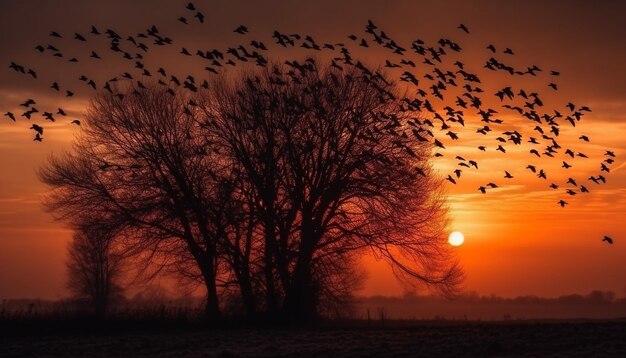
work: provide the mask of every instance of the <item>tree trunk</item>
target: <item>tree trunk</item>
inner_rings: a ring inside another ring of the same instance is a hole
[[[277,311],[277,304],[276,289],[274,279],[273,260],[274,246],[276,243],[276,237],[274,221],[272,214],[269,214],[267,219],[265,221],[265,234],[264,257],[264,273],[266,285],[266,298],[267,310],[270,315]]]
[[[216,272],[214,263],[212,258],[207,259],[202,268],[202,272],[206,287],[207,291],[207,297],[206,301],[205,312],[206,318],[210,321],[215,321],[220,318],[220,314],[219,301],[217,293],[216,276]]]
[[[298,258],[291,283],[286,293],[285,302],[285,312],[287,320],[300,323],[305,323],[316,318],[317,312],[317,293],[314,287],[312,277],[312,261],[314,250],[317,240],[316,236],[309,222],[305,219],[302,224],[301,243]]]
[[[286,292],[284,311],[286,320],[298,323],[305,323],[315,319],[317,311],[316,293],[313,288],[311,274],[310,259],[303,261],[299,261],[297,266],[291,283]]]
[[[256,302],[253,291],[250,278],[248,265],[244,264],[242,267],[242,272],[239,279],[241,295],[242,295],[242,299],[246,313],[247,318],[254,318],[256,315]]]

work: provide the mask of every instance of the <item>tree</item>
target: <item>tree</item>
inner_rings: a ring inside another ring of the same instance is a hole
[[[113,237],[105,232],[93,229],[79,229],[74,235],[68,249],[67,271],[68,275],[68,287],[74,298],[81,300],[88,300],[92,305],[95,314],[99,317],[104,317],[113,303],[123,296],[123,290],[120,284],[123,256],[115,250],[113,243]]]
[[[246,181],[254,186],[258,213],[264,233],[265,286],[270,311],[277,298],[276,287],[282,288],[284,314],[301,321],[315,315],[322,287],[330,287],[335,278],[330,267],[339,269],[334,274],[339,276],[347,270],[339,264],[349,255],[368,250],[388,261],[399,275],[451,292],[462,280],[461,270],[448,251],[443,233],[446,223],[440,182],[429,169],[430,147],[427,141],[417,139],[428,134],[411,112],[404,108],[402,99],[394,93],[394,87],[380,72],[370,70],[360,63],[344,70],[331,67],[319,67],[314,60],[308,59],[303,63],[287,62],[288,66],[275,66],[248,73],[230,84],[223,80],[216,81],[211,89],[200,95],[200,105],[207,135],[229,151],[229,155],[242,169]]]
[[[347,300],[361,279],[354,264],[368,251],[390,263],[399,277],[452,293],[462,279],[461,270],[448,249],[443,233],[447,217],[441,194],[441,180],[429,169],[430,143],[423,138],[431,135],[384,75],[359,63],[344,69],[319,65],[309,58],[303,63],[294,62],[245,72],[232,79],[219,78],[190,95],[157,85],[132,86],[96,96],[91,103],[84,129],[71,154],[52,158],[40,173],[42,180],[54,188],[46,203],[59,219],[80,223],[86,217],[98,217],[106,226],[115,230],[125,245],[158,265],[203,283],[207,291],[207,315],[216,318],[220,312],[219,296],[235,287],[249,316],[260,310],[274,316],[303,322]]]
[[[221,221],[225,215],[217,208],[229,208],[218,205],[224,201],[217,191],[225,186],[219,185],[226,176],[228,164],[217,155],[209,155],[203,138],[197,135],[197,125],[187,113],[186,97],[180,94],[171,95],[163,89],[154,87],[148,88],[130,88],[123,90],[126,95],[101,94],[93,99],[85,122],[85,128],[76,141],[73,152],[61,157],[53,157],[40,171],[40,178],[54,189],[45,203],[58,219],[79,223],[86,216],[99,215],[102,221],[119,230],[126,243],[136,254],[143,254],[152,262],[202,282],[207,290],[206,314],[214,319],[219,316],[217,277],[220,263],[218,244],[224,232]]]

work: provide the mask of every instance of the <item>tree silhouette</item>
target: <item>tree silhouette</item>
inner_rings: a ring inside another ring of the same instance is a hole
[[[454,291],[463,278],[460,268],[449,252],[443,232],[447,222],[441,194],[442,181],[430,172],[430,143],[415,139],[416,133],[429,134],[403,106],[393,84],[378,71],[350,69],[340,71],[308,59],[302,64],[296,63],[246,72],[231,80],[218,79],[192,96],[149,85],[120,89],[117,94],[101,93],[92,102],[83,131],[76,141],[74,151],[62,157],[53,157],[39,174],[53,189],[46,202],[57,218],[76,222],[97,212],[110,228],[116,228],[134,252],[147,254],[151,261],[203,282],[207,290],[207,315],[219,317],[219,295],[234,284],[249,316],[261,309],[270,315],[303,322],[336,303],[343,303],[360,281],[355,265],[361,255],[370,252],[390,263],[399,277],[414,283],[423,283],[449,293]]]
[[[217,250],[219,232],[211,215],[216,207],[213,194],[219,183],[220,160],[202,155],[202,138],[194,134],[195,122],[183,113],[185,96],[171,96],[162,90],[130,88],[127,96],[101,95],[93,100],[85,129],[77,140],[73,152],[61,158],[52,158],[40,174],[43,181],[55,188],[47,200],[48,208],[63,220],[80,221],[84,216],[102,212],[103,219],[122,232],[128,246],[136,253],[148,253],[147,257],[154,263],[176,270],[203,282],[207,290],[206,312],[211,318],[219,315],[217,288],[218,255]]]
[[[112,304],[124,294],[120,282],[123,256],[114,249],[112,236],[100,230],[83,228],[76,231],[69,246],[67,266],[68,276],[68,287],[75,299],[86,300],[90,302],[97,317],[104,317]]]
[[[257,208],[264,233],[264,259],[268,304],[275,298],[274,288],[281,286],[284,297],[283,307],[288,317],[304,319],[315,315],[321,287],[334,287],[331,282],[348,268],[341,265],[349,255],[369,249],[393,265],[399,274],[450,291],[460,283],[462,273],[447,251],[441,230],[445,227],[445,214],[439,194],[441,182],[430,173],[428,161],[431,146],[408,135],[409,128],[425,133],[411,118],[414,113],[404,110],[392,84],[377,71],[364,72],[356,69],[338,70],[329,66],[319,66],[309,58],[302,64],[294,62],[289,66],[275,66],[248,73],[230,85],[224,80],[215,81],[212,88],[200,94],[199,116],[210,135],[242,168],[247,181],[255,186]]]

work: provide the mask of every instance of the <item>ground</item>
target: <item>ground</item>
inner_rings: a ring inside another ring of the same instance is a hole
[[[0,339],[0,356],[5,357],[226,357],[423,357],[461,356],[482,357],[492,356],[503,357],[531,356],[536,357],[626,357],[626,321],[588,321],[581,322],[393,322],[345,325],[341,328],[322,327],[305,329],[269,328],[228,328],[216,329],[183,327],[162,329],[110,329],[94,331],[60,330],[34,330],[32,334],[23,329],[4,333]]]

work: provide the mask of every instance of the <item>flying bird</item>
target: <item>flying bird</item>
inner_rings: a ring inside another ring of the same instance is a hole
[[[43,135],[43,131],[44,131],[43,127],[40,126],[36,124],[32,124],[32,127],[31,125],[30,129],[35,130],[38,134]]]
[[[204,23],[205,16],[200,12],[198,12],[193,16],[197,18],[200,23]]]
[[[468,29],[464,24],[461,24],[457,27],[460,29],[469,34],[469,30]]]
[[[245,33],[249,32],[249,31],[247,27],[243,25],[239,25],[235,30],[232,31],[238,33],[242,35],[247,34]]]
[[[7,117],[15,122],[16,120],[14,114],[11,112],[7,112],[3,115],[6,116],[7,116]]]

